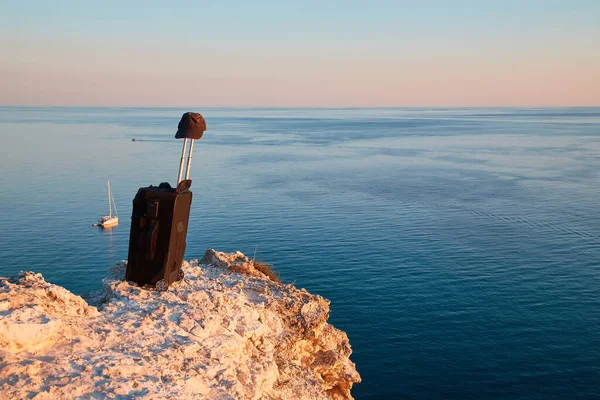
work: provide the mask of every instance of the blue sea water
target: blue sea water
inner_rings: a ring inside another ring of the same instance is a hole
[[[204,113],[209,129],[195,147],[191,173],[194,195],[186,258],[201,258],[207,247],[227,251],[239,250],[273,264],[284,280],[331,300],[331,323],[348,334],[354,352],[352,358],[364,380],[352,390],[356,399],[600,399],[600,108],[300,109],[207,108],[190,110]],[[131,200],[139,187],[176,179],[182,143],[173,138],[180,115],[188,109],[150,108],[66,108],[0,107],[0,276],[7,276],[26,269],[42,273],[47,280],[82,295],[98,288],[110,264],[127,257]],[[107,212],[106,181],[110,179],[122,224],[109,232],[90,225]]]

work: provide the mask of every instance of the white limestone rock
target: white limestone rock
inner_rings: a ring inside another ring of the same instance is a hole
[[[329,301],[292,286],[272,281],[268,275],[254,268],[254,263],[241,253],[223,253],[208,249],[202,261],[183,262],[184,280],[175,283],[165,292],[158,292],[123,281],[126,263],[121,262],[112,267],[103,283],[104,291],[96,308],[63,288],[47,283],[40,274],[26,272],[12,278],[0,278],[0,356],[3,365],[0,369],[0,398],[22,398],[45,399],[67,398],[214,399],[351,399],[350,388],[361,379],[350,359],[351,349],[346,334],[328,324]]]

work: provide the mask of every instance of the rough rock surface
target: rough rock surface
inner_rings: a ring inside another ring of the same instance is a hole
[[[47,283],[40,274],[25,271],[12,278],[0,278],[0,398],[60,399],[127,398],[154,399],[351,399],[350,388],[361,379],[349,357],[351,350],[346,334],[327,323],[330,302],[293,286],[274,282],[253,267],[253,262],[240,253],[229,254],[208,250],[201,261],[184,262],[185,278],[164,292],[141,288],[123,280],[126,263],[121,262],[112,267],[104,283],[102,302],[96,308],[63,288]]]

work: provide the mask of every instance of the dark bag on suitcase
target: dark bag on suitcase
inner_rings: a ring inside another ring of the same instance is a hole
[[[140,188],[133,201],[128,260],[125,280],[134,282],[141,286],[150,285],[161,291],[166,290],[170,284],[183,278],[181,267],[185,251],[187,231],[192,199],[191,182],[188,178],[190,170],[194,140],[200,138],[206,127],[203,117],[199,114],[191,113],[185,113],[180,122],[176,138],[184,138],[177,188],[173,188],[167,183],[161,183],[158,187],[152,186]],[[185,180],[182,180],[183,167],[188,139],[191,141],[187,163]]]

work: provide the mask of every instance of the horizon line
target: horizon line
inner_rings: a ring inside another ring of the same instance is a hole
[[[445,109],[484,108],[538,108],[542,109],[561,108],[600,108],[600,104],[596,105],[459,105],[446,106],[444,105],[431,105],[427,106],[421,105],[415,105],[405,106],[397,105],[393,106],[389,105],[365,106],[308,106],[304,105],[300,106],[275,106],[263,105],[259,106],[239,105],[184,105],[180,106],[160,105],[47,105],[25,104],[0,104],[0,107],[11,108],[114,108],[143,108],[170,109],[193,108],[202,108],[213,109],[222,108],[255,109],[288,109],[292,108],[309,109],[381,109],[385,108],[392,109],[437,109],[441,108]]]

